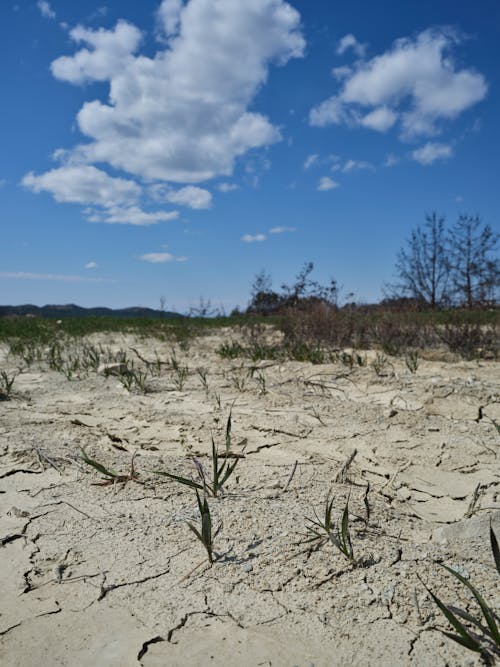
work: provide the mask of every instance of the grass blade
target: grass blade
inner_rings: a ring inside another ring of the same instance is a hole
[[[158,475],[165,476],[170,478],[180,483],[193,488],[203,490],[203,486],[200,484],[190,479],[186,478],[170,473],[162,471],[154,470],[153,472]]]
[[[445,565],[441,566],[455,577],[471,591],[479,605],[492,636],[499,647],[500,645],[500,634],[493,613],[475,587],[459,573]]]
[[[471,636],[466,628],[443,602],[424,584],[425,588],[448,621],[458,633],[461,639],[459,643],[473,651],[481,653],[482,649],[479,643]],[[455,635],[450,635],[453,640]]]
[[[490,538],[491,546],[497,570],[500,575],[500,551],[499,544],[490,522]]]
[[[83,448],[81,448],[81,452],[83,461],[92,467],[105,476],[112,479],[119,477],[118,473],[112,470],[107,468],[98,462],[92,459],[88,456]]]

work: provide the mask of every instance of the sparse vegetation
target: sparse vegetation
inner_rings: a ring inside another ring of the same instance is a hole
[[[480,608],[483,617],[481,621],[465,611],[454,606],[443,603],[440,599],[429,587],[425,586],[432,599],[453,628],[456,634],[446,631],[442,631],[443,635],[474,652],[479,653],[486,665],[493,665],[500,656],[500,630],[497,622],[498,617],[494,610],[489,606],[476,588],[459,572],[443,564],[441,566],[471,592]],[[490,542],[496,568],[500,575],[500,551],[497,539],[492,527],[490,525]]]
[[[205,495],[203,496],[203,500],[201,500],[198,489],[195,490],[200,517],[200,529],[196,528],[191,522],[187,522],[188,526],[198,539],[202,543],[206,550],[210,565],[212,565],[216,556],[214,552],[214,542],[222,527],[222,522],[214,531],[213,529],[211,513],[207,499]]]
[[[134,461],[134,457],[132,457],[129,473],[125,474],[118,473],[112,469],[108,468],[99,462],[89,457],[86,452],[85,449],[81,448],[81,457],[82,461],[99,472],[104,477],[100,482],[94,483],[94,485],[107,486],[118,484],[125,484],[130,481],[141,483],[138,478],[138,474],[135,468]]]
[[[10,374],[4,370],[0,370],[0,400],[6,400],[10,398],[12,391],[14,382],[18,374]]]
[[[305,541],[319,546],[329,541],[336,547],[351,564],[356,565],[349,524],[349,499],[347,499],[339,525],[333,519],[333,510],[334,498],[328,495],[325,502],[323,518],[319,517],[314,509],[314,517],[306,517],[307,524],[305,528],[309,531],[309,536]]]
[[[231,444],[231,413],[227,419],[226,434],[226,450],[221,464],[220,461],[220,456],[216,445],[212,437],[211,459],[212,465],[212,477],[209,479],[202,464],[197,458],[193,458],[193,462],[197,479],[190,478],[163,471],[157,470],[153,471],[155,474],[167,477],[182,484],[201,491],[214,497],[219,496],[225,484],[234,471],[239,460],[237,457],[232,464],[229,459]]]

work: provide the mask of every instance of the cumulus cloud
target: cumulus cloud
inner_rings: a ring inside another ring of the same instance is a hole
[[[223,182],[225,183],[220,183],[217,187],[217,189],[221,192],[226,193],[234,191],[240,188],[237,184],[233,183]]]
[[[139,259],[151,263],[161,263],[182,262],[187,261],[187,257],[177,257],[167,252],[158,252],[156,253],[147,253],[140,256]]]
[[[180,25],[181,12],[183,5],[183,0],[163,0],[157,11],[156,16],[159,26],[159,30],[160,36],[171,37],[177,33]]]
[[[359,123],[363,126],[380,132],[384,132],[391,128],[396,122],[398,118],[398,114],[386,106],[382,106],[377,108],[360,118]]]
[[[312,109],[309,117],[310,125],[322,127],[334,124],[344,124],[351,127],[364,126],[383,133],[398,123],[402,138],[407,139],[437,134],[440,130],[442,122],[456,118],[460,114],[486,97],[488,87],[484,75],[470,68],[460,68],[453,58],[453,51],[462,41],[462,37],[448,27],[425,30],[414,39],[406,38],[398,39],[388,51],[371,59],[358,62],[343,80],[339,92]]]
[[[411,155],[413,159],[423,165],[429,165],[439,160],[445,160],[449,158],[453,155],[453,147],[448,144],[433,142],[428,142],[423,146],[413,151]]]
[[[55,11],[51,8],[50,3],[45,0],[38,0],[37,6],[42,16],[49,19],[55,19],[56,15]]]
[[[207,209],[211,207],[212,203],[212,195],[208,190],[194,186],[187,186],[177,190],[173,190],[167,186],[161,184],[157,184],[151,187],[150,191],[153,198],[158,201],[163,201],[188,207],[194,209]]]
[[[91,262],[86,263],[84,267],[86,269],[90,270],[98,268],[98,264],[94,261],[89,261]]]
[[[145,179],[189,184],[232,173],[235,159],[251,149],[268,145],[281,139],[280,132],[265,115],[247,110],[259,89],[266,81],[270,64],[284,65],[289,59],[303,56],[305,42],[300,31],[300,14],[283,0],[261,0],[250,2],[235,2],[231,0],[191,0],[186,4],[165,0],[159,10],[165,34],[171,35],[168,46],[151,57],[135,54],[141,39],[140,30],[122,20],[112,30],[76,28],[69,33],[74,41],[86,45],[72,56],[64,56],[54,61],[52,71],[57,78],[77,84],[93,81],[110,81],[110,94],[108,104],[95,100],[85,103],[77,117],[79,129],[91,141],[76,148],[79,158],[89,163],[105,163]]]
[[[53,169],[40,175],[36,175],[32,172],[28,173],[22,180],[22,185],[36,193],[44,191],[51,193],[57,202],[87,204],[93,204],[105,207],[122,205],[136,201],[140,194],[140,188],[134,181],[109,176],[106,172],[89,165],[81,165],[77,166],[64,166]]]
[[[82,84],[92,81],[105,81],[118,78],[123,71],[133,63],[134,59],[133,55],[137,49],[141,40],[141,33],[136,27],[125,21],[120,20],[113,30],[100,29],[96,30],[79,26],[71,30],[69,34],[73,42],[87,44],[90,48],[82,48],[73,56],[62,56],[53,61],[51,65],[51,72],[55,78],[75,84]]]
[[[321,178],[318,185],[317,190],[322,191],[328,191],[336,188],[339,187],[339,183],[338,183],[329,177],[327,176]]]
[[[359,42],[353,34],[346,34],[339,42],[336,51],[337,55],[343,55],[347,50],[352,50],[356,56],[360,58],[364,57],[366,49],[366,45]]]
[[[320,155],[316,154],[310,154],[306,159],[304,163],[304,169],[308,170],[309,169],[316,163]]]
[[[262,242],[266,240],[267,236],[261,233],[260,233],[253,235],[249,234],[245,234],[242,238],[241,240],[246,243]]]
[[[142,189],[137,183],[132,180],[110,176],[105,172],[91,165],[73,165],[69,164],[51,170],[39,175],[30,172],[22,180],[22,185],[35,193],[45,191],[51,193],[56,201],[62,203],[76,203],[88,206],[83,213],[90,222],[99,222],[141,225],[148,225],[177,218],[179,213],[175,211],[168,211],[145,212],[137,205]]]

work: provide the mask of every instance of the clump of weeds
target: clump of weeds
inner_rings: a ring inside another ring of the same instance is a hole
[[[389,375],[392,371],[392,365],[389,361],[386,355],[379,352],[377,352],[376,356],[372,363],[372,366],[375,372],[378,377],[385,377]]]
[[[10,375],[4,370],[0,370],[0,400],[8,400],[12,394],[12,390],[14,382],[16,378],[19,373]]]
[[[326,499],[324,513],[322,519],[314,509],[314,517],[306,517],[306,528],[308,532],[307,537],[304,542],[313,544],[318,548],[330,541],[352,565],[356,566],[359,562],[354,553],[349,523],[349,498],[348,498],[339,524],[335,522],[332,515],[333,511],[334,498],[329,494]]]
[[[419,360],[419,355],[417,350],[408,350],[405,354],[405,363],[407,368],[412,374],[416,374],[419,364],[420,358]]]
[[[129,367],[119,374],[118,378],[123,387],[128,391],[131,392],[135,390],[145,394],[149,391],[147,380],[148,375],[147,372],[140,369],[136,369],[132,367]]]
[[[494,665],[500,657],[500,637],[499,618],[493,609],[489,606],[476,588],[460,573],[445,565],[441,564],[444,569],[453,576],[472,593],[482,613],[482,619],[479,620],[467,612],[452,605],[446,604],[424,584],[427,591],[455,632],[442,631],[443,635],[470,650],[480,655],[486,665]],[[500,575],[500,549],[496,536],[490,524],[490,542],[496,569]]]
[[[220,456],[217,447],[212,437],[212,450],[211,454],[212,464],[212,475],[210,480],[203,466],[197,458],[193,458],[193,462],[195,469],[197,479],[179,476],[172,473],[157,470],[153,471],[156,474],[170,478],[179,483],[214,497],[219,496],[224,486],[234,471],[239,460],[237,457],[233,463],[229,463],[231,443],[231,413],[227,421],[226,432],[226,451],[222,463],[220,463]]]
[[[208,392],[209,386],[208,387],[207,371],[202,368],[198,368],[197,373],[198,377],[202,385],[206,392]]]
[[[94,485],[103,486],[107,486],[119,484],[125,485],[127,482],[131,481],[142,484],[142,483],[138,478],[138,474],[135,468],[134,462],[135,454],[132,458],[129,472],[126,474],[118,473],[95,460],[89,457],[83,448],[81,448],[81,459],[85,463],[99,472],[103,477],[101,481],[94,483]]]

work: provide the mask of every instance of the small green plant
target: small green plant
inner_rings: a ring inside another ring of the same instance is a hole
[[[214,397],[216,404],[216,405],[219,410],[222,409],[222,405],[221,398],[220,394],[215,391],[214,392]]]
[[[187,522],[188,526],[205,548],[207,552],[208,558],[211,566],[217,557],[213,549],[214,542],[222,527],[222,521],[214,532],[213,530],[212,521],[210,510],[206,496],[204,494],[202,502],[198,490],[196,488],[196,494],[201,524],[199,529],[195,527],[192,523]]]
[[[240,392],[244,391],[246,386],[247,378],[241,374],[233,373],[230,377],[231,382],[236,389]]]
[[[375,359],[372,362],[372,366],[377,376],[382,377],[389,375],[389,369],[391,365],[387,358],[385,354],[377,352]]]
[[[458,572],[441,563],[443,568],[461,582],[472,593],[482,612],[483,622],[479,621],[472,615],[453,606],[444,604],[427,586],[423,584],[433,600],[457,634],[445,631],[442,634],[470,650],[480,654],[484,662],[488,665],[496,665],[496,659],[500,657],[500,631],[497,621],[499,616],[490,608],[476,588]],[[495,534],[490,524],[490,543],[497,571],[500,575],[500,549]],[[462,621],[467,621],[469,625],[465,625]]]
[[[229,463],[229,457],[231,445],[231,413],[227,421],[226,432],[226,453],[223,462],[219,463],[220,458],[217,447],[212,437],[212,479],[208,480],[204,467],[198,459],[193,457],[193,461],[198,479],[198,480],[177,475],[168,472],[155,470],[154,473],[159,475],[168,477],[182,484],[201,491],[214,497],[218,496],[222,490],[224,485],[227,481],[234,471],[239,460],[237,457],[233,463]]]
[[[205,369],[201,368],[197,370],[197,374],[200,381],[205,391],[208,391],[209,387],[208,388],[207,372]]]
[[[125,485],[128,481],[133,481],[139,483],[143,483],[138,480],[138,474],[135,469],[134,460],[135,457],[132,457],[129,474],[120,474],[111,469],[107,468],[102,464],[91,458],[87,455],[84,448],[81,448],[81,459],[88,465],[92,467],[100,473],[103,477],[102,481],[94,483],[94,485],[103,486],[115,485],[121,483]]]
[[[188,366],[181,366],[177,364],[174,369],[174,374],[173,381],[175,386],[178,391],[182,391],[184,387],[186,381],[189,375],[189,370]]]
[[[340,523],[338,527],[332,519],[332,514],[334,499],[328,495],[326,499],[323,520],[319,517],[314,509],[314,518],[306,517],[306,520],[310,523],[305,527],[309,532],[309,537],[304,541],[316,543],[319,546],[329,541],[338,549],[351,564],[355,565],[356,561],[349,528],[349,498],[347,499]]]
[[[12,392],[12,388],[15,380],[18,374],[9,375],[5,370],[0,370],[0,400],[5,400],[9,399]]]
[[[118,378],[123,387],[128,391],[131,392],[135,390],[145,394],[148,392],[147,378],[148,376],[147,372],[140,369],[136,369],[131,366],[119,374]]]
[[[417,350],[408,350],[405,355],[405,362],[406,366],[411,373],[414,374],[417,372],[419,364],[419,356]]]
[[[217,351],[219,355],[223,358],[234,359],[240,356],[244,355],[244,348],[238,343],[233,341],[230,343],[224,343],[219,347]]]
[[[261,372],[259,372],[256,376],[256,378],[255,378],[257,382],[259,387],[259,391],[260,395],[265,395],[267,392],[265,375]]]

